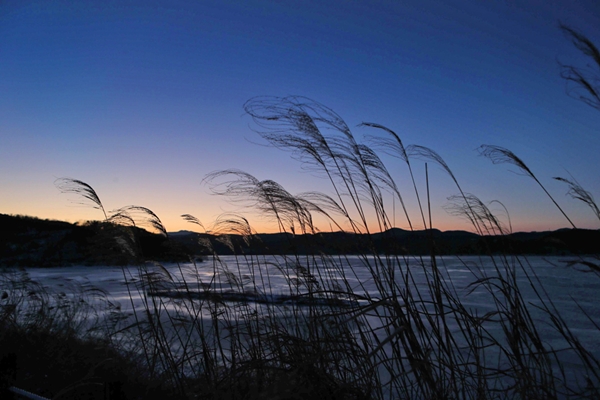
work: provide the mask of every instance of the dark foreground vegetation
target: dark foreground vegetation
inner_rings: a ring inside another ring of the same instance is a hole
[[[181,397],[172,391],[172,387],[165,387],[148,376],[145,371],[139,369],[141,363],[136,361],[138,355],[125,355],[98,339],[82,339],[74,332],[49,332],[45,329],[19,329],[13,326],[4,325],[0,337],[2,345],[0,351],[0,398],[11,399],[15,394],[7,390],[12,385],[45,398],[76,399],[176,399]]]
[[[174,398],[227,399],[414,399],[515,399],[600,398],[600,360],[563,317],[526,258],[512,255],[509,229],[478,197],[464,192],[449,166],[433,150],[417,145],[405,146],[395,132],[374,123],[362,124],[383,134],[370,145],[357,142],[349,127],[333,111],[308,99],[295,98],[253,98],[245,106],[265,139],[321,172],[330,181],[332,194],[312,193],[292,195],[274,181],[260,181],[242,171],[220,171],[205,178],[216,193],[249,200],[253,206],[279,223],[281,234],[303,235],[305,250],[277,258],[245,253],[259,239],[242,216],[225,216],[211,230],[221,232],[214,241],[198,238],[211,257],[212,276],[201,275],[195,263],[186,276],[181,265],[169,271],[159,264],[140,264],[151,256],[142,252],[140,222],[163,237],[169,236],[157,215],[142,207],[126,207],[107,214],[97,193],[86,183],[71,179],[58,180],[60,191],[80,195],[103,213],[102,227],[111,227],[109,242],[138,261],[138,284],[129,286],[131,302],[139,298],[144,310],[128,315],[106,294],[91,286],[75,285],[61,292],[50,291],[28,277],[26,270],[6,270],[0,276],[0,335],[3,390],[10,384],[54,398],[91,398],[109,393],[112,398],[168,398],[161,389]],[[374,149],[379,146],[401,159],[410,178],[416,159],[441,165],[460,193],[453,197],[453,211],[469,218],[487,254],[479,263],[462,265],[473,274],[469,286],[457,289],[439,254],[427,203],[428,182],[415,184],[411,193],[402,192]],[[369,231],[366,217],[375,218],[378,233],[392,229],[385,193],[392,193],[401,206],[405,195],[415,196],[422,209],[415,215],[404,214],[411,231],[426,230],[427,257],[408,255],[377,245],[377,235]],[[327,219],[331,227],[351,226],[350,233],[362,239],[354,258],[320,252],[314,215]],[[541,189],[541,201],[552,201],[571,227],[577,229],[539,179],[520,158],[505,148],[485,144],[479,151],[495,163],[508,163],[517,167]],[[228,301],[220,288],[227,287],[265,300],[274,294],[268,290],[269,269],[285,277],[289,299],[311,299],[274,304],[256,301]],[[600,257],[570,257],[563,267],[588,276],[590,281],[600,279]],[[565,67],[565,78],[580,85],[589,104],[597,106],[599,97],[594,84],[574,67]],[[573,179],[558,178],[567,184],[570,195],[590,208],[600,222],[600,212],[591,195]],[[576,46],[600,65],[600,53],[586,38],[567,28],[563,28]],[[223,263],[215,248],[216,241],[236,255],[234,265]],[[599,334],[598,316],[587,313],[575,297],[572,309],[585,315]],[[481,314],[464,300],[473,294],[490,310]],[[369,287],[351,287],[350,278],[367,276]],[[201,225],[191,214],[182,216],[191,223]],[[524,299],[526,289],[534,292],[534,300]],[[177,291],[177,296],[160,295]]]

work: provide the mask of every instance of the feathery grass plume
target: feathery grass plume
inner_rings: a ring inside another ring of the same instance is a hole
[[[80,196],[88,200],[92,203],[93,208],[101,210],[104,216],[104,219],[107,220],[108,218],[107,214],[101,202],[99,197],[93,188],[88,184],[82,181],[76,179],[66,178],[60,178],[54,181],[56,187],[63,193],[72,193]],[[84,202],[79,204],[85,204]]]
[[[505,213],[508,226],[508,230],[503,231],[508,234],[512,234],[513,232],[512,224],[510,214],[508,210],[504,204],[501,201],[497,200],[493,200],[488,204],[497,204],[501,206],[503,208]]]
[[[267,121],[270,130],[274,126],[281,132],[302,132],[310,134],[317,141],[321,141],[321,135],[316,123],[322,123],[327,127],[346,135],[350,135],[350,129],[341,117],[331,109],[311,99],[305,97],[299,96],[277,97],[273,96],[259,96],[248,100],[244,105],[245,110],[256,122],[261,123]],[[274,121],[276,125],[272,125]]]
[[[554,179],[565,183],[570,187],[567,193],[569,195],[573,198],[581,201],[588,205],[592,210],[598,219],[600,220],[600,210],[591,193],[583,188],[575,179],[569,180],[565,178],[559,177],[554,177]]]
[[[60,178],[55,181],[55,184],[62,193],[72,193],[80,196],[92,203],[92,207],[101,210],[104,216],[105,224],[100,228],[110,237],[105,237],[110,243],[114,240],[121,250],[130,257],[138,258],[140,253],[138,244],[133,231],[127,228],[135,226],[135,222],[126,208],[112,211],[108,215],[96,191],[88,184],[79,180],[68,178]]]
[[[401,194],[394,180],[382,161],[373,149],[363,144],[354,145],[356,157],[349,159],[349,163],[355,161],[355,168],[362,173],[363,179],[358,181],[363,191],[369,195],[367,199],[371,205],[375,208],[375,214],[377,218],[380,231],[384,231],[392,227],[392,225],[385,210],[381,189],[387,189],[399,199],[407,221],[412,230],[412,223]]]
[[[449,204],[445,205],[444,209],[452,215],[467,217],[473,225],[477,225],[482,226],[487,235],[504,235],[510,232],[510,230],[505,229],[503,225],[482,201],[476,196],[467,192],[465,196],[452,196],[448,198]]]
[[[248,245],[251,239],[256,237],[256,233],[252,228],[247,218],[246,218],[238,214],[228,213],[219,215],[210,230],[210,234],[218,236],[230,235],[232,234],[241,236]]]
[[[351,216],[347,214],[347,211],[336,201],[331,196],[318,192],[304,192],[296,195],[296,198],[305,206],[307,210],[314,212],[327,218],[332,225],[336,227],[338,231],[343,231],[343,229],[335,217],[336,214],[344,217],[344,219],[351,220]]]
[[[527,166],[524,162],[511,151],[502,147],[494,145],[481,145],[478,149],[479,153],[491,160],[493,164],[509,163],[516,166],[526,173],[530,177],[539,185],[575,230],[576,227],[568,216],[558,204],[544,186]]]
[[[423,209],[416,184],[409,157],[400,137],[392,130],[380,124],[367,122],[363,122],[359,126],[365,126],[383,130],[391,135],[392,139],[373,136],[368,137],[377,147],[382,149],[383,152],[394,157],[398,157],[404,161],[407,164],[413,185],[422,218],[424,229],[427,229],[427,225],[425,219]],[[401,198],[400,200],[405,213],[407,213]],[[413,228],[409,221],[411,231]]]
[[[511,151],[505,148],[499,146],[493,145],[481,145],[478,149],[479,153],[483,156],[489,158],[492,162],[494,164],[508,163],[516,166],[523,171],[532,178],[537,181],[537,179],[533,173],[524,162]]]
[[[145,207],[130,205],[112,211],[113,215],[118,215],[120,220],[130,221],[134,222],[134,226],[149,227],[164,236],[168,238],[168,232],[157,215],[151,210]]]
[[[108,221],[115,224],[123,226],[131,227],[135,227],[136,223],[132,216],[128,213],[126,209],[119,209],[117,210],[112,210]]]
[[[395,140],[373,136],[368,136],[373,142],[378,144],[385,153],[394,157],[398,157],[405,161],[407,164],[411,164],[409,158],[405,148],[399,136],[392,130],[382,125],[375,123],[368,122],[364,122],[358,125],[360,127],[364,126],[368,127],[372,127],[378,129],[383,130],[391,135]]]
[[[583,188],[573,177],[572,180],[560,177],[554,177],[554,179],[565,183],[570,187],[567,193],[573,198],[581,201],[590,207],[596,216],[600,221],[600,210],[591,193]],[[587,268],[579,271],[586,272],[593,272],[600,276],[600,260],[597,256],[598,261],[594,262],[581,258],[577,260],[566,261],[567,266],[582,265]]]
[[[424,146],[418,145],[410,145],[406,147],[406,152],[409,157],[414,157],[433,161],[442,167],[449,175],[455,183],[460,189],[460,186],[455,176],[452,171],[447,164],[440,155],[431,149]]]
[[[295,224],[299,224],[301,233],[315,233],[311,212],[307,209],[307,200],[299,199],[289,193],[279,184],[271,180],[260,181],[250,174],[237,170],[216,171],[208,175],[204,180],[215,194],[231,197],[243,202],[251,200],[251,207],[255,208],[262,212],[275,218],[282,232],[295,231]],[[221,177],[232,177],[234,178],[223,182],[216,182]]]
[[[210,254],[214,254],[214,249],[210,240],[208,237],[203,237],[199,236],[197,239],[197,243],[206,251]],[[181,217],[186,221],[193,224],[199,226],[206,234],[207,232],[205,227],[200,220],[196,217],[190,214],[182,214]],[[192,259],[193,263],[196,263],[195,259]]]
[[[365,194],[367,198],[376,197],[372,201],[377,204],[377,192],[360,193],[365,187],[365,168],[361,164],[359,148],[349,128],[340,116],[328,108],[312,100],[301,97],[259,97],[249,100],[244,106],[245,110],[262,130],[257,132],[275,147],[292,151],[292,156],[302,162],[305,167],[323,173],[331,183],[339,204],[350,215],[344,199],[352,204],[359,217],[362,227],[368,231],[367,222],[361,202],[361,197]],[[349,221],[354,231],[358,232],[362,230],[351,217]],[[321,127],[327,132],[327,136],[322,132]]]
[[[140,257],[141,253],[140,247],[133,229],[131,228],[136,226],[135,220],[129,214],[126,210],[113,210],[110,215],[107,221],[113,225],[113,233],[118,244],[123,251],[134,257]]]
[[[471,204],[467,199],[467,197],[454,174],[450,168],[444,160],[438,153],[427,147],[419,145],[410,145],[406,147],[406,153],[409,157],[413,157],[427,160],[431,160],[442,167],[449,175],[457,187],[464,200],[464,203],[467,207],[472,215],[468,218],[474,223],[474,227],[479,235],[483,235],[483,230],[479,225],[479,221],[474,210],[470,209]]]
[[[570,65],[560,64],[561,68],[561,77],[571,84],[567,86],[569,94],[570,95],[582,101],[595,109],[600,110],[600,50],[583,34],[561,23],[560,28],[568,39],[569,38],[577,49],[586,56],[590,58],[594,64],[593,67],[588,64],[588,69],[583,69]]]
[[[368,230],[365,211],[361,202],[366,200],[378,209],[375,214],[378,220],[380,230],[384,230],[391,225],[382,212],[382,197],[378,182],[389,189],[402,199],[389,174],[375,153],[365,145],[357,143],[350,130],[341,117],[326,107],[309,99],[298,97],[277,98],[263,97],[252,99],[246,103],[245,108],[259,126],[266,129],[258,133],[277,148],[291,150],[293,155],[311,169],[315,168],[326,175],[332,184],[337,196],[336,202],[345,210],[345,215],[351,216],[343,198],[349,198],[358,214],[361,228],[353,218],[348,218],[354,232]]]
[[[181,217],[186,221],[193,224],[197,225],[203,229],[205,232],[206,230],[206,229],[200,220],[196,217],[190,214],[182,214]]]
[[[294,157],[303,162],[305,166],[315,165],[319,168],[326,165],[337,156],[335,152],[319,129],[316,123],[322,123],[337,130],[350,131],[342,119],[332,111],[306,98],[294,97],[279,98],[275,97],[256,97],[245,103],[244,108],[259,127],[267,129],[258,133],[276,147],[287,150],[292,150]]]

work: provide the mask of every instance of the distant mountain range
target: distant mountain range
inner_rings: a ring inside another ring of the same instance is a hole
[[[456,255],[502,253],[547,255],[600,254],[600,230],[570,229],[542,232],[523,232],[500,236],[482,236],[464,231],[443,231],[436,230],[409,231],[396,228],[384,232],[366,235],[343,232],[322,233],[311,235],[295,235],[287,233],[259,234],[249,238],[238,235],[216,236],[185,231],[169,233],[167,237],[138,228],[126,227],[94,221],[79,225],[60,221],[0,214],[0,266],[34,266],[47,267],[67,265],[120,265],[131,264],[145,260],[168,261],[186,261],[192,258],[215,253],[223,255],[242,254],[343,254],[379,253],[429,255],[434,248],[435,254]]]

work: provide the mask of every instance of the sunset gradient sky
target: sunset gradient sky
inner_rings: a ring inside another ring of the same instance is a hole
[[[441,154],[463,187],[486,202],[498,199],[507,207],[514,231],[557,229],[569,224],[534,182],[508,165],[494,165],[475,151],[481,143],[508,147],[526,163],[579,227],[598,229],[600,223],[586,206],[566,196],[567,186],[551,179],[555,176],[574,177],[600,201],[600,113],[568,95],[558,62],[584,66],[587,61],[557,27],[561,21],[600,43],[600,4],[597,0],[399,1],[26,1],[1,1],[0,7],[0,212],[71,221],[102,218],[98,211],[78,204],[73,196],[61,194],[53,184],[61,176],[79,179],[93,185],[108,210],[132,204],[151,208],[171,231],[194,228],[179,217],[185,213],[196,215],[207,227],[223,212],[245,212],[258,232],[277,228],[266,218],[249,213],[238,204],[212,194],[202,180],[211,171],[236,168],[262,179],[274,179],[292,193],[314,190],[331,192],[326,181],[306,170],[286,153],[265,145],[250,117],[244,114],[243,104],[254,96],[305,96],[328,106],[344,118],[358,139],[377,132],[356,126],[364,121],[380,123],[398,132],[404,143],[427,146]],[[430,166],[433,225],[440,229],[472,229],[466,221],[448,214],[442,206],[458,191],[441,168]],[[398,160],[381,155],[406,195],[411,214],[418,217],[405,166]],[[424,192],[424,163],[414,160],[419,186]],[[407,229],[407,223],[397,211],[396,226]],[[491,205],[506,221],[504,209]]]

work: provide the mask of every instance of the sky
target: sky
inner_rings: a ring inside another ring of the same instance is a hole
[[[0,1],[0,213],[28,215],[73,222],[103,218],[102,213],[57,190],[55,180],[64,177],[82,180],[94,188],[108,211],[132,204],[153,209],[169,231],[197,230],[179,215],[194,214],[209,230],[222,213],[246,214],[256,232],[276,231],[273,219],[253,212],[242,204],[214,194],[202,179],[211,172],[239,168],[260,180],[273,179],[293,194],[308,191],[333,192],[327,181],[292,158],[289,153],[269,146],[256,131],[257,127],[242,105],[256,96],[305,96],[332,109],[344,119],[358,140],[379,132],[357,125],[373,121],[396,131],[405,145],[414,144],[430,147],[444,159],[465,191],[476,195],[514,231],[539,231],[569,227],[569,223],[532,179],[508,164],[494,165],[476,151],[482,143],[507,147],[523,160],[579,228],[599,229],[600,223],[588,207],[566,195],[568,188],[552,177],[574,178],[600,201],[600,112],[572,97],[560,75],[560,63],[585,66],[588,62],[559,28],[559,22],[570,25],[600,45],[600,4],[596,0],[398,1],[43,1]],[[447,212],[448,198],[458,192],[447,173],[428,162],[433,226],[443,230],[474,230],[465,219]],[[419,215],[405,163],[381,153],[381,157],[396,179],[413,219]],[[397,201],[388,196],[386,205],[397,227],[408,228]],[[423,160],[412,160],[420,192],[425,193],[425,168]]]

